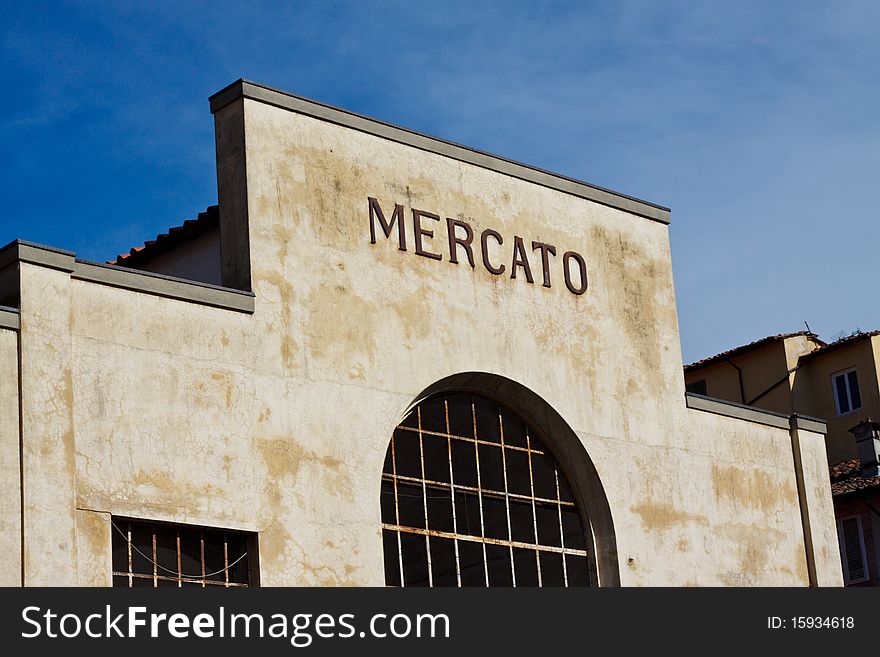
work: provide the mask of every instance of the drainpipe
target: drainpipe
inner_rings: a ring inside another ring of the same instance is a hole
[[[742,404],[746,404],[746,401],[744,391],[744,385],[743,374],[741,368],[736,365],[732,360],[728,358],[725,362],[729,364],[735,369],[737,370],[739,383],[740,395]]]
[[[818,587],[818,580],[810,514],[810,510],[807,497],[801,444],[799,431],[800,427],[800,418],[796,413],[789,416],[790,435],[798,502],[804,540],[804,550],[808,574],[808,582],[810,587]]]

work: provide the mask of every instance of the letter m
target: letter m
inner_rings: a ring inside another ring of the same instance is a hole
[[[390,238],[394,224],[397,223],[399,242],[399,250],[406,251],[406,242],[404,221],[403,217],[404,209],[402,205],[396,204],[390,222],[386,220],[385,216],[377,199],[372,197],[368,197],[369,205],[371,244],[375,244],[377,240],[376,235],[376,220],[377,220],[386,238]]]
[[[255,620],[255,624],[259,631],[255,636],[261,638],[264,636],[264,620],[262,615],[256,613],[251,615],[243,614],[231,614],[230,619],[230,629],[231,637],[236,637],[236,622],[242,619],[245,623],[244,635],[247,639],[251,637],[251,622]]]

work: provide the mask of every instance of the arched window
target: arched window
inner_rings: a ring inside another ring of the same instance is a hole
[[[537,432],[518,415],[497,402],[475,394],[459,393],[431,397],[420,403],[395,429],[385,460],[382,477],[381,506],[386,584],[392,586],[584,586],[591,585],[591,547],[570,486]]]

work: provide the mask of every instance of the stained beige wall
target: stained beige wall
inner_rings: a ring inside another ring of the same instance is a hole
[[[81,509],[77,509],[75,513],[77,562],[77,585],[104,587],[112,586],[112,554],[106,547],[111,544],[112,537],[111,518],[110,514]]]
[[[384,583],[378,485],[391,430],[418,394],[434,382],[457,372],[484,371],[517,381],[548,401],[574,430],[593,459],[606,491],[617,534],[623,585],[803,585],[808,582],[789,432],[686,408],[667,228],[661,224],[556,191],[247,99],[219,112],[245,111],[250,248],[256,311],[249,315],[72,279],[65,272],[28,266],[22,282],[26,556],[27,583],[106,583],[111,531],[108,514],[259,531],[261,580],[264,585],[380,585]],[[588,263],[591,288],[579,298],[566,291],[558,268],[551,289],[399,251],[391,241],[370,245],[366,197],[375,195],[389,211],[397,203],[467,220],[476,230],[492,226],[509,242],[515,234],[581,252]]]
[[[383,578],[379,537],[378,480],[390,431],[418,390],[400,394],[311,380],[290,388],[281,377],[251,369],[247,362],[261,358],[280,364],[281,340],[269,345],[244,330],[250,317],[140,294],[77,282],[77,358],[91,365],[77,372],[77,506],[123,515],[259,531],[263,584],[382,584]],[[674,435],[608,436],[578,432],[597,466],[615,515],[623,584],[722,585],[805,583],[806,576],[788,431],[689,410],[684,444],[675,444]],[[118,312],[108,321],[113,343],[86,337],[107,324],[96,311],[128,302],[138,304],[141,313]],[[532,386],[552,400],[552,393],[536,380]],[[82,582],[92,582],[93,569],[81,572]]]
[[[21,415],[24,541],[23,550],[25,584],[31,586],[72,585],[77,583],[74,501],[77,482],[75,470],[75,436],[73,413],[76,384],[73,375],[76,367],[87,363],[78,363],[71,343],[74,318],[71,302],[69,272],[21,263]]]
[[[825,439],[823,434],[800,430],[795,433],[796,446],[800,455],[800,470],[803,474],[802,487],[802,503],[807,507],[806,520],[808,540],[811,544],[815,568],[814,576],[817,586],[842,586],[843,582],[834,507],[832,498],[829,494],[829,478]]]
[[[312,385],[285,377],[284,336],[255,317],[76,281],[75,305],[77,358],[88,366],[77,369],[77,507],[121,515],[259,531],[263,584],[352,584],[379,580],[382,561],[361,563],[363,544],[377,533],[371,516],[378,501],[378,477],[385,448],[370,448],[370,437],[389,432],[406,401],[383,394],[371,404],[352,408],[344,388],[316,382]]]
[[[619,541],[622,582],[628,585],[706,586],[805,585],[808,580],[789,435],[786,431],[691,409],[667,445],[640,445],[637,435],[610,440],[595,435],[584,443],[597,463],[614,512]]]
[[[0,328],[0,371],[4,372],[0,380],[0,486],[2,490],[0,497],[0,578],[0,586],[21,586],[21,492],[19,430],[18,349],[18,337],[16,331]]]

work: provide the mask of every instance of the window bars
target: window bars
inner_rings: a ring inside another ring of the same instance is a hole
[[[244,533],[126,519],[112,518],[113,587],[175,587],[198,586],[246,587],[250,585],[248,548],[249,535]]]
[[[394,431],[383,469],[381,499],[386,585],[394,586],[590,586],[591,558],[583,524],[568,482],[536,433],[520,417],[495,402],[477,395],[461,393],[427,399],[415,408]]]

